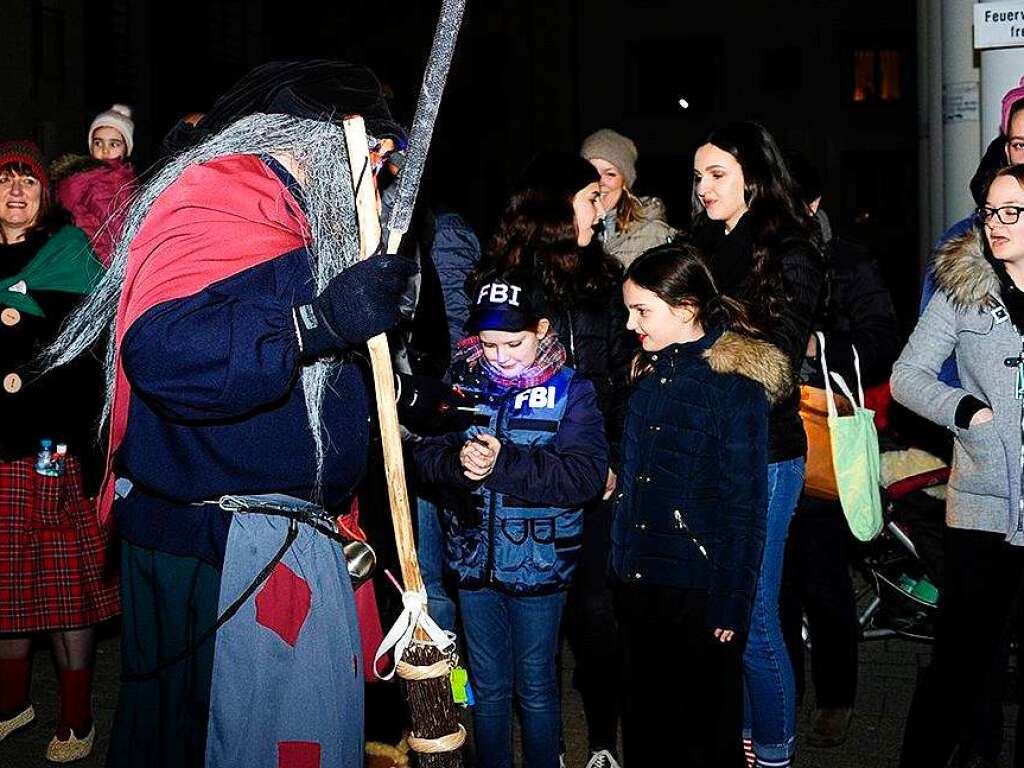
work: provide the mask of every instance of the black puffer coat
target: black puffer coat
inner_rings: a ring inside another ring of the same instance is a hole
[[[567,364],[592,383],[597,394],[598,404],[605,420],[605,431],[609,444],[611,469],[618,471],[620,443],[628,398],[628,379],[631,362],[638,348],[635,335],[626,329],[627,314],[623,303],[619,284],[614,284],[603,290],[574,297],[574,301],[554,303],[549,319],[568,353]]]
[[[612,568],[620,582],[709,590],[707,626],[746,632],[760,564],[766,528],[768,487],[766,458],[769,404],[788,394],[792,379],[784,355],[770,344],[735,333],[711,328],[703,338],[689,343],[672,345],[647,357],[652,370],[640,380],[630,398],[622,451],[622,469],[612,531]]]
[[[772,328],[767,329],[768,340],[786,355],[795,379],[801,367],[824,289],[825,267],[820,251],[811,241],[800,238],[790,238],[781,240],[778,253],[786,295],[780,317]],[[753,265],[753,235],[748,215],[744,216],[730,234],[726,235],[723,222],[707,221],[692,239],[704,254],[720,291],[727,296],[743,301],[750,297],[754,288],[749,279]],[[805,431],[798,414],[800,392],[795,386],[790,394],[774,406],[771,412],[768,451],[769,464],[806,456],[807,447]]]

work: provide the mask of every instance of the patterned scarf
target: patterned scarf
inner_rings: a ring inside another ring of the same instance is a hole
[[[459,341],[453,363],[464,363],[471,372],[479,367],[486,377],[500,387],[510,389],[524,389],[542,385],[564,366],[566,359],[566,351],[554,332],[551,331],[539,342],[537,356],[532,365],[517,376],[509,377],[503,374],[501,370],[486,359],[479,336],[471,336]]]

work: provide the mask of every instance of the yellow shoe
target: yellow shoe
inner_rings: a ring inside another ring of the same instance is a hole
[[[8,719],[0,721],[0,741],[2,741],[13,732],[31,723],[35,718],[35,713],[32,705],[28,705],[24,710]]]
[[[58,740],[56,734],[49,744],[46,751],[46,759],[51,762],[60,763],[68,763],[85,758],[91,753],[95,738],[95,722],[84,739],[76,738],[74,731],[70,729],[70,735],[67,741]]]

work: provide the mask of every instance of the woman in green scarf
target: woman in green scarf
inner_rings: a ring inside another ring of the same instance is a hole
[[[93,286],[101,271],[82,230],[63,224],[50,203],[47,176],[40,151],[28,141],[0,143],[0,479],[0,741],[35,718],[30,695],[30,649],[34,634],[49,633],[59,672],[60,704],[56,732],[45,754],[50,761],[65,762],[87,756],[96,737],[91,710],[91,689],[94,625],[119,613],[117,581],[106,561],[110,532],[101,528],[90,499],[99,475],[91,432],[99,416],[102,390],[98,366],[77,365],[42,375],[35,360],[41,348],[52,340],[67,314]]]

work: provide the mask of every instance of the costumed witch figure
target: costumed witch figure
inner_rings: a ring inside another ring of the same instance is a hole
[[[323,61],[264,65],[243,78],[180,143],[177,153],[137,195],[105,278],[51,350],[55,363],[66,363],[112,327],[107,398],[110,452],[99,512],[113,515],[123,537],[123,677],[108,766],[357,766],[362,764],[363,662],[350,580],[341,546],[317,524],[317,511],[344,512],[367,461],[370,394],[351,352],[398,321],[401,294],[416,267],[402,257],[377,255],[358,263],[358,232],[341,117],[361,114],[372,137],[402,141],[373,73],[359,66]]]

